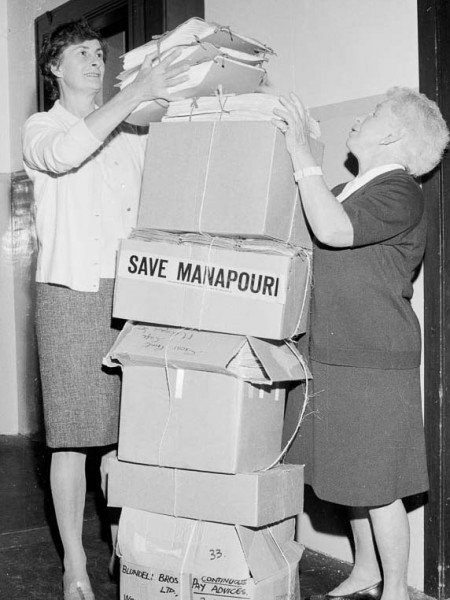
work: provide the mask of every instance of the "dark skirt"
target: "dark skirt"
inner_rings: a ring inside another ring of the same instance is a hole
[[[314,393],[311,397],[296,445],[296,462],[305,463],[305,482],[311,485],[320,499],[348,506],[378,506],[391,503],[397,499],[426,491],[428,487],[428,482],[421,402],[420,377],[419,369],[407,370],[385,370],[336,366],[312,362],[313,384]]]
[[[75,291],[65,287],[42,283],[37,283],[36,312],[36,326],[43,399],[45,427],[47,444],[53,448],[75,448],[112,445],[117,443],[120,396],[120,370],[103,368],[102,360],[111,347],[123,323],[112,319],[113,280],[105,279],[100,281],[100,290],[94,293]]]

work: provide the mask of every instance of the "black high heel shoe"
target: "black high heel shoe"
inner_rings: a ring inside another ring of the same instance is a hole
[[[354,592],[350,594],[340,595],[331,595],[327,594],[323,595],[314,595],[310,596],[308,600],[380,600],[383,590],[383,581],[378,582],[378,583],[363,589]]]

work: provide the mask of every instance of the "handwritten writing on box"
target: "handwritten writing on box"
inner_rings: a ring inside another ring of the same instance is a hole
[[[176,330],[167,328],[151,329],[144,326],[136,327],[136,332],[141,336],[142,342],[142,347],[161,353],[170,350],[170,354],[189,356],[199,356],[205,354],[205,350],[200,348],[193,347],[190,343],[194,341],[194,335],[192,331],[186,330]]]

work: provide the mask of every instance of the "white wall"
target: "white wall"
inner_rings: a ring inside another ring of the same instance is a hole
[[[4,83],[0,97],[0,130],[2,134],[0,138],[0,238],[1,242],[0,255],[0,329],[2,333],[0,345],[0,371],[2,383],[2,392],[0,396],[0,415],[1,431],[5,433],[16,433],[18,428],[17,391],[17,379],[15,371],[15,338],[13,268],[10,251],[11,245],[11,232],[10,227],[11,219],[9,198],[10,176],[10,123],[9,116],[10,112],[8,86]],[[9,70],[8,59],[9,55],[8,36],[7,0],[0,0],[0,69],[5,83],[9,81]]]
[[[300,95],[315,117],[320,120],[326,149],[323,167],[329,184],[333,185],[352,177],[343,165],[347,152],[344,141],[355,116],[372,108],[387,89],[395,85],[418,86],[418,62],[417,13],[416,0],[338,0],[218,0],[205,0],[206,19],[230,26],[240,32],[265,42],[277,52],[267,66],[270,92],[285,94],[294,91]],[[346,537],[336,533],[336,519],[329,504],[328,510],[329,524],[321,523],[320,532],[315,530],[310,519],[305,514],[301,524],[301,538],[305,545],[348,561],[352,560],[350,545]],[[409,581],[416,588],[423,589],[423,510],[419,509],[410,514],[412,540]],[[417,293],[415,308],[423,322],[423,295]],[[420,293],[422,284],[421,279],[416,286]]]
[[[0,141],[0,172],[5,173],[10,172],[10,155],[9,151],[10,143],[9,101],[8,87],[3,84],[0,96],[0,130],[2,134]],[[7,0],[0,0],[0,65],[2,74],[5,82],[9,80],[9,70],[8,59],[9,55],[8,40],[8,28],[7,5]]]
[[[37,16],[64,3],[60,1],[18,0],[0,0],[0,65],[3,81],[0,97],[0,207],[0,234],[1,238],[0,259],[0,331],[0,371],[3,391],[0,396],[0,434],[28,433],[36,427],[37,411],[33,403],[36,386],[34,356],[32,349],[33,340],[30,334],[30,322],[33,317],[30,313],[29,274],[23,267],[23,262],[17,263],[17,253],[12,251],[17,239],[13,237],[10,205],[10,187],[11,173],[22,170],[20,126],[36,107],[34,20]]]
[[[20,127],[28,116],[36,110],[36,74],[34,28],[34,22],[36,17],[64,3],[60,0],[7,0],[8,10],[8,47],[10,58],[10,68],[9,87],[11,102],[10,112],[11,136],[10,154],[11,158],[11,172],[22,170]]]

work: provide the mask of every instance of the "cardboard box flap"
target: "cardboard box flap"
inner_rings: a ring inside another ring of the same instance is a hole
[[[124,365],[142,365],[165,366],[174,368],[200,370],[228,374],[253,383],[266,384],[281,381],[304,379],[305,373],[297,357],[287,343],[221,333],[160,326],[139,323],[127,322],[104,361],[107,366]]]
[[[184,570],[191,573],[213,576],[227,577],[243,580],[249,578],[250,574],[244,553],[235,526],[226,524],[203,521],[193,521],[195,527],[184,558]]]
[[[231,374],[227,367],[232,357],[236,355],[246,340],[245,336],[226,334],[173,327],[167,327],[128,321],[121,332],[105,359],[107,365],[119,363],[123,365],[135,364],[159,366],[168,366],[174,368],[201,370]]]
[[[295,347],[293,342],[285,341],[269,341],[259,338],[249,337],[248,340],[253,350],[263,365],[269,379],[276,382],[287,381],[302,380],[312,377],[303,358]]]
[[[287,568],[292,569],[291,564],[298,560],[297,556],[290,547],[292,544],[299,545],[294,542],[289,542],[282,546],[278,544],[270,531],[270,527],[255,529],[251,529],[240,526],[236,527],[250,573],[256,583],[277,575],[282,570]],[[289,556],[285,553],[284,548],[289,546]]]

